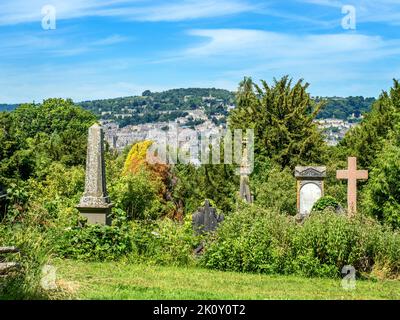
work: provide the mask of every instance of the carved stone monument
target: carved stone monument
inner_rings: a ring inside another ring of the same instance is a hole
[[[348,215],[352,216],[356,214],[357,210],[357,180],[368,180],[368,170],[357,170],[357,157],[348,157],[348,170],[337,170],[337,179],[343,179],[348,180]]]
[[[104,147],[103,143],[104,137],[104,133],[100,125],[96,124],[89,128],[88,143],[87,151],[86,168],[85,191],[77,207],[81,214],[83,216],[87,218],[89,224],[111,224],[110,214],[112,206],[106,190],[106,182],[104,156]]]
[[[297,180],[297,208],[299,215],[303,218],[308,215],[311,211],[316,201],[318,201],[324,194],[324,179],[326,176],[326,167],[321,166],[319,167],[303,166],[299,166],[295,168],[295,176]]]
[[[250,186],[249,176],[251,172],[250,170],[249,159],[247,144],[247,140],[244,141],[245,144],[240,167],[240,198],[247,202],[248,203],[253,203],[253,197],[251,193]]]
[[[224,215],[218,215],[215,208],[210,207],[210,203],[207,199],[204,207],[199,208],[197,212],[193,214],[192,221],[193,228],[198,235],[210,232],[215,231],[219,223],[224,220]]]

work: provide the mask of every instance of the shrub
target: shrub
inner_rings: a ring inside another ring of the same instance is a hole
[[[183,223],[172,220],[167,218],[162,220],[152,221],[136,221],[132,223],[132,235],[133,251],[129,258],[130,260],[135,262],[139,261],[152,264],[171,265],[175,265],[186,266],[194,263],[194,259],[193,250],[201,243],[201,238],[194,235],[191,223],[191,217],[187,216]]]
[[[306,276],[340,277],[342,268],[346,265],[351,265],[355,267],[360,276],[370,273],[374,268],[385,268],[388,275],[395,275],[399,270],[399,263],[400,251],[399,247],[400,235],[384,228],[373,220],[362,216],[352,219],[327,211],[313,214],[302,224],[295,223],[293,218],[285,216],[253,206],[244,210],[234,213],[225,220],[215,236],[207,241],[205,253],[201,260],[201,264],[209,268],[232,271],[277,274],[294,274]]]
[[[314,205],[312,211],[322,211],[328,208],[333,208],[331,209],[337,210],[339,207],[340,206],[338,201],[333,197],[329,196],[327,196],[320,198]]]
[[[87,225],[85,226],[78,226],[66,229],[56,246],[56,251],[61,257],[89,261],[105,261],[118,259],[132,251],[131,237],[128,226],[119,226],[115,225],[111,226],[95,225]]]
[[[279,212],[294,215],[297,213],[296,204],[296,182],[292,172],[288,169],[281,170],[279,167],[274,166],[268,173],[268,177],[264,180],[254,179],[255,180],[252,184],[254,188],[255,198],[255,202],[261,207],[269,208]]]
[[[7,255],[6,260],[19,263],[21,266],[20,270],[14,275],[10,275],[6,279],[0,280],[0,299],[43,299],[48,297],[46,293],[42,289],[40,285],[42,267],[48,262],[50,255],[50,247],[48,241],[40,232],[37,228],[31,227],[26,227],[21,224],[5,226],[3,223],[0,227],[0,246],[15,246],[20,249],[20,253]]]
[[[201,262],[204,266],[221,270],[248,272],[271,273],[281,273],[284,268],[284,263],[287,259],[286,255],[290,254],[290,242],[291,234],[294,230],[295,226],[294,222],[287,216],[276,214],[269,210],[262,210],[258,211],[252,207],[230,215],[223,223],[213,239],[209,239],[206,245],[206,250]]]
[[[161,200],[161,196],[159,195],[160,185],[160,181],[152,181],[150,177],[150,173],[145,170],[142,170],[135,174],[128,174],[119,178],[110,188],[110,195],[114,202],[117,208],[121,209],[127,212],[129,218],[134,219],[155,219],[162,215],[166,209]]]

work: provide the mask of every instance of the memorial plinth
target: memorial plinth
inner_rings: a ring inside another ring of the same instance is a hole
[[[81,214],[83,216],[87,218],[89,224],[94,224],[111,225],[111,220],[110,216],[112,206],[113,206],[107,193],[106,186],[105,166],[104,157],[104,133],[100,125],[96,124],[89,128],[87,153],[86,166],[85,191],[77,207]]]

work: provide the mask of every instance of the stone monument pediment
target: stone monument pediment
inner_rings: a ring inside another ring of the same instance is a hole
[[[322,178],[326,177],[326,167],[313,167],[309,166],[307,167],[299,166],[295,168],[295,177],[298,178]]]

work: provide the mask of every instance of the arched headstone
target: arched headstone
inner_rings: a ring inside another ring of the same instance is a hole
[[[297,209],[300,216],[303,217],[307,216],[311,211],[314,205],[324,194],[324,179],[326,176],[326,167],[306,167],[298,166],[295,170],[295,174],[297,181]]]
[[[321,198],[322,194],[322,189],[317,184],[313,183],[307,183],[302,186],[300,190],[300,194],[299,213],[304,216],[309,214],[311,211],[316,201],[317,201]]]

